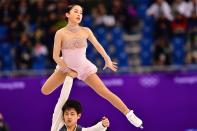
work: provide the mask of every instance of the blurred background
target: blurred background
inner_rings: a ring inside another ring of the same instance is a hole
[[[196,98],[197,86],[197,0],[81,0],[84,10],[83,19],[81,25],[91,28],[98,40],[112,59],[118,63],[119,69],[116,73],[109,70],[102,70],[104,63],[102,58],[90,43],[87,50],[87,56],[91,61],[97,65],[99,74],[109,89],[115,93],[144,120],[144,131],[197,131],[197,96]],[[54,70],[56,65],[52,58],[53,42],[55,32],[66,25],[64,13],[65,7],[72,3],[76,3],[76,1],[60,0],[0,0],[0,131],[6,131],[6,129],[12,131],[49,131],[50,129],[52,114],[53,110],[59,96],[60,88],[49,96],[44,96],[40,91],[43,83]],[[72,92],[70,97],[76,99],[80,100],[84,108],[83,116],[79,123],[84,126],[90,126],[99,120],[103,115],[108,116],[111,122],[110,131],[133,131],[138,130],[130,125],[121,113],[83,84],[81,81],[75,80]]]

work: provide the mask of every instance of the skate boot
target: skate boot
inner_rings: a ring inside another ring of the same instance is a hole
[[[142,123],[143,124],[142,120],[136,116],[133,112],[133,110],[132,110],[126,114],[126,116],[130,123],[134,125],[136,127],[143,129]]]

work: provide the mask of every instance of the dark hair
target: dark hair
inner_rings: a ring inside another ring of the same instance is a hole
[[[66,111],[64,110],[75,109],[78,115],[79,114],[82,112],[82,107],[80,103],[81,102],[79,102],[75,100],[67,100],[65,104],[63,105],[62,110],[63,113]]]
[[[80,6],[82,9],[83,11],[83,8],[81,4],[72,4],[70,5],[65,8],[65,12],[63,13],[69,13],[72,9],[74,6]],[[65,20],[68,21],[68,19],[69,18],[65,17]]]
[[[74,6],[79,6],[83,9],[82,5],[80,4],[72,4],[68,6],[65,8],[65,13],[69,13],[72,9]]]

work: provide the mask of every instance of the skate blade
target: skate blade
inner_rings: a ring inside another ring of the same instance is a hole
[[[144,127],[142,125],[138,128],[143,129]]]

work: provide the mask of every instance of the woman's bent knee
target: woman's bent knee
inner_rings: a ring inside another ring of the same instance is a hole
[[[50,93],[46,88],[42,87],[41,90],[42,94],[47,95],[51,94]]]

